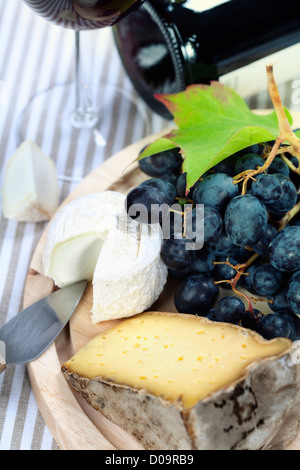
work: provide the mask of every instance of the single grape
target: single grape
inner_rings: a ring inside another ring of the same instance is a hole
[[[187,197],[186,190],[186,173],[183,173],[178,177],[176,186],[177,196],[181,198]],[[190,196],[188,197],[192,197],[192,187],[188,194]]]
[[[254,153],[249,153],[240,157],[237,161],[235,165],[234,170],[235,174],[237,175],[247,170],[255,170],[259,167],[263,166],[265,162],[263,158],[260,156]]]
[[[297,190],[294,184],[289,177],[279,173],[274,173],[273,175],[278,181],[281,187],[281,193],[279,198],[272,203],[267,203],[266,206],[269,213],[276,214],[283,214],[293,208],[297,201]]]
[[[138,222],[150,224],[153,223],[157,223],[163,219],[167,215],[169,203],[169,199],[165,192],[162,191],[155,187],[143,186],[138,186],[130,191],[127,196],[125,202],[125,209],[130,217]],[[164,208],[159,206],[164,205]]]
[[[280,315],[285,316],[288,321],[290,325],[290,331],[289,338],[291,341],[295,341],[300,339],[300,320],[299,316],[290,310],[286,309],[278,312]]]
[[[296,314],[300,314],[300,271],[296,271],[291,278],[288,286],[287,295],[287,300],[288,304],[291,308]]]
[[[253,287],[257,294],[264,296],[268,296],[273,294],[277,292],[280,288],[282,283],[282,273],[275,268],[271,265],[266,262],[264,265],[258,266],[253,275],[253,279],[252,283]]]
[[[284,337],[288,338],[290,334],[291,330],[290,323],[288,319],[284,316],[279,313],[272,313],[263,316],[260,321],[259,326],[258,332],[266,339],[272,339],[278,337]]]
[[[181,283],[175,293],[174,301],[176,309],[181,313],[202,315],[209,311],[213,306],[217,299],[219,294],[219,288],[214,284],[213,279],[209,276],[201,274],[197,274],[189,277]]]
[[[228,236],[222,231],[220,235],[215,239],[211,241],[206,244],[206,249],[210,252],[214,253],[217,257],[224,257],[231,256],[232,250],[233,252],[236,246],[237,245],[234,245]]]
[[[221,216],[217,210],[213,207],[208,205],[204,205],[203,213],[196,207],[190,212],[186,216],[186,224],[188,228],[188,236],[191,237],[191,233],[196,231],[197,226],[196,222],[196,218],[203,216],[199,221],[198,227],[202,225],[203,232],[197,234],[198,241],[199,240],[203,239],[205,244],[209,242],[218,238],[222,231],[223,225],[223,221]]]
[[[288,272],[292,272],[298,270],[300,267],[300,226],[288,226],[281,230],[278,234],[271,242],[268,249],[269,259],[271,264],[277,269],[281,271]]]
[[[289,177],[290,173],[290,170],[288,166],[282,159],[280,156],[276,156],[272,162],[268,169],[268,173],[272,174],[275,173],[279,173]]]
[[[251,187],[252,194],[262,201],[264,203],[273,203],[278,200],[281,194],[282,190],[281,185],[278,179],[274,176],[270,174],[266,173],[262,173],[257,175],[254,180]]]
[[[239,246],[250,246],[257,242],[262,237],[266,230],[268,220],[268,216],[266,208],[261,202],[261,201],[251,194],[237,196],[230,201],[226,209],[224,220],[226,234],[229,236],[233,243]]]
[[[232,296],[227,296],[222,298],[216,303],[215,308],[216,309],[215,314],[218,321],[223,322],[234,323],[238,323],[245,310],[244,304],[242,300],[236,297]]]
[[[278,234],[278,230],[272,224],[268,223],[266,229],[266,230],[261,238],[255,243],[250,247],[254,250],[255,254],[256,253],[266,258],[268,257],[268,248],[270,243]]]
[[[269,305],[270,309],[274,312],[282,311],[283,310],[287,310],[290,308],[287,299],[287,288],[286,286],[282,286],[280,290],[275,293],[268,298]]]
[[[176,186],[177,194],[180,198],[184,198],[186,197],[190,199],[193,199],[193,193],[195,189],[199,183],[198,181],[189,189],[188,193],[186,193],[187,189],[186,173],[183,173],[178,177]]]
[[[178,174],[181,168],[182,162],[182,158],[179,152],[178,148],[173,149],[158,153],[159,154],[152,155],[139,160],[138,161],[140,169],[146,174],[153,177],[160,177],[167,174]]]
[[[222,173],[215,173],[208,176],[201,180],[194,191],[193,196],[193,200],[195,204],[203,204],[208,205],[213,207],[220,212],[225,209],[228,202],[239,193],[238,185],[234,184],[232,179],[229,175]]]
[[[260,316],[261,316],[260,312],[256,309],[254,309],[252,315],[252,312],[248,310],[245,310],[242,314],[240,319],[240,323],[242,327],[247,328],[254,331],[258,331],[259,327]]]
[[[154,187],[163,192],[166,196],[167,200],[170,205],[174,202],[176,195],[176,189],[173,184],[166,180],[164,180],[160,178],[152,178],[143,182],[138,186],[143,187]]]
[[[178,271],[188,269],[191,265],[195,258],[195,251],[193,250],[187,249],[187,244],[192,242],[190,240],[185,238],[181,238],[177,239],[175,238],[171,238],[163,241],[161,251],[161,256],[162,260],[167,267],[174,270]]]
[[[200,273],[210,273],[213,271],[214,267],[215,255],[212,253],[206,252],[208,251],[204,248],[200,249],[202,250],[196,250],[195,253],[194,259],[190,268],[190,272],[193,274]]]

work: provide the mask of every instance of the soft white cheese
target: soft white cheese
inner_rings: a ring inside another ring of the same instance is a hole
[[[93,299],[92,322],[97,323],[101,321],[126,317],[142,312],[151,307],[161,293],[166,283],[168,271],[160,256],[162,236],[160,225],[150,226],[130,221],[128,230],[118,228],[111,231],[103,245],[95,270],[93,280]]]
[[[2,188],[2,193],[3,211],[4,217],[23,222],[40,222],[50,219],[57,209],[59,201],[59,188],[56,169],[53,161],[44,155],[41,149],[34,143],[30,141],[25,141],[19,147],[7,163]]]
[[[83,280],[93,281],[93,298],[92,319],[93,323],[125,317],[140,313],[149,308],[157,299],[163,290],[167,280],[167,269],[160,257],[162,235],[160,226],[140,224],[128,217],[125,208],[125,195],[111,190],[87,195],[77,199],[64,206],[59,210],[49,226],[43,258],[44,274],[53,279],[57,286],[62,287]]]

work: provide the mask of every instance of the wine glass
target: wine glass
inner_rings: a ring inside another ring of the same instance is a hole
[[[25,4],[42,17],[55,24],[75,31],[75,49],[76,53],[75,64],[75,83],[62,85],[64,88],[71,88],[75,95],[72,101],[72,108],[66,111],[67,102],[58,117],[59,121],[52,124],[56,127],[51,132],[47,127],[47,132],[52,135],[59,128],[59,136],[68,146],[75,140],[84,141],[86,146],[97,151],[101,149],[101,160],[109,156],[110,151],[119,151],[122,146],[120,138],[120,148],[115,146],[111,149],[111,141],[106,123],[106,116],[111,114],[113,104],[108,102],[100,92],[104,84],[98,82],[93,75],[93,49],[99,40],[94,31],[114,25],[130,14],[142,4],[145,0],[24,0]],[[151,132],[150,116],[147,107],[138,99],[116,85],[105,84],[105,94],[107,94],[108,86],[112,89],[111,96],[120,98],[122,109],[134,109],[136,116],[135,121],[139,125],[138,135],[133,136],[132,140],[138,140]],[[27,125],[42,107],[46,108],[48,104],[56,101],[55,94],[62,96],[62,86],[57,85],[33,97],[24,110],[20,119],[18,130],[20,142],[27,139],[34,140]],[[64,175],[63,179],[68,180],[68,175]]]

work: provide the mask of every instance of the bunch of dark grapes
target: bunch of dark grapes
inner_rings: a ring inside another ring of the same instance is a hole
[[[283,228],[281,222],[299,201],[298,189],[300,185],[300,177],[286,162],[288,157],[295,167],[294,158],[285,153],[285,159],[277,156],[267,170],[248,181],[246,194],[242,194],[242,185],[235,176],[247,170],[255,170],[265,163],[267,143],[262,143],[239,152],[214,167],[201,177],[190,190],[186,192],[186,175],[182,169],[182,158],[178,148],[139,160],[140,170],[150,178],[129,192],[126,201],[126,209],[131,216],[142,223],[151,223],[151,208],[153,204],[163,204],[168,210],[161,213],[158,220],[163,228],[167,219],[169,226],[168,237],[163,237],[161,256],[171,275],[180,282],[173,298],[178,312],[203,316],[215,321],[234,323],[256,331],[267,339],[282,336],[295,340],[300,338],[300,247],[300,218],[292,218]],[[189,237],[186,232],[186,226],[196,227],[196,207],[204,207],[204,231],[201,235],[204,242],[202,249],[188,250],[189,244],[195,241],[195,233]],[[142,204],[146,209],[146,215],[130,214],[130,208],[135,204]],[[254,304],[258,300],[265,300],[266,312],[257,311]],[[171,210],[176,202],[181,208],[178,226],[178,211]]]

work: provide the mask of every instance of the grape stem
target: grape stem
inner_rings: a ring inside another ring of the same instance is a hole
[[[283,154],[281,154],[281,156],[282,159],[293,172],[299,175],[300,175],[300,167],[298,168],[296,168],[289,158],[286,157],[283,152]],[[300,160],[299,161],[300,163]]]
[[[248,170],[234,177],[234,184],[243,181],[242,190],[241,194],[245,194],[247,189],[247,184],[249,180],[255,178],[256,175],[264,172],[269,168],[275,157],[280,152],[279,148],[282,143],[286,141],[291,145],[288,148],[284,147],[285,152],[290,147],[290,152],[300,160],[300,140],[294,133],[287,118],[280,96],[273,72],[273,65],[266,65],[267,77],[267,81],[269,94],[271,99],[278,119],[279,129],[279,134],[263,166],[259,167],[255,170]]]
[[[279,222],[278,229],[279,231],[285,228],[286,226],[292,219],[296,215],[300,212],[300,202],[297,202],[294,207],[288,212],[285,215]]]
[[[266,66],[267,73],[267,77],[268,89],[275,111],[277,115],[279,126],[279,135],[278,139],[280,139],[282,144],[286,139],[291,146],[294,152],[300,157],[300,141],[297,137],[292,130],[289,122],[286,115],[280,96],[276,82],[274,76],[273,69],[273,65]]]
[[[288,153],[295,157],[300,161],[300,155],[296,153],[293,147],[285,145],[286,146],[280,147],[277,153],[278,155],[282,155],[283,154]]]
[[[182,215],[183,217],[183,232],[182,234],[183,238],[186,238],[186,232],[187,216],[192,210],[192,208],[190,207],[186,208],[185,207],[184,211],[178,211],[174,209],[170,209],[170,212],[176,213]]]
[[[240,278],[244,273],[244,271],[260,256],[256,253],[251,256],[247,262],[242,265],[240,265],[240,268],[237,273],[231,284],[233,291],[239,295],[243,296],[247,301],[248,303],[248,309],[252,315],[255,320],[257,320],[256,319],[251,301],[251,299],[243,293],[237,290],[236,286]]]
[[[241,266],[242,268],[243,264],[240,264],[234,265],[229,262],[229,258],[227,258],[226,261],[214,261],[213,264],[215,265],[222,264],[226,264],[231,267],[238,272]]]
[[[248,274],[244,273],[245,269],[249,267],[259,256],[256,252],[255,254],[254,254],[250,257],[248,261],[242,264],[234,265],[231,264],[228,259],[224,262],[214,262],[214,264],[227,264],[237,271],[237,272],[234,278],[230,280],[217,281],[215,284],[223,283],[227,282],[226,283],[230,284],[232,289],[237,295],[241,296],[247,301],[248,305],[248,309],[255,320],[256,321],[258,320],[257,319],[254,312],[251,300],[252,299],[245,294],[239,291],[236,286],[239,280],[242,275],[246,275]]]
[[[247,310],[251,312],[252,317],[256,320],[256,318],[252,304],[251,300],[247,295],[242,292],[239,291],[236,287],[236,282],[237,284],[236,277],[238,281],[240,276],[238,276],[239,274],[238,272],[236,276],[234,279],[231,284],[232,289],[237,295],[241,296],[246,300],[248,304],[248,308]]]

